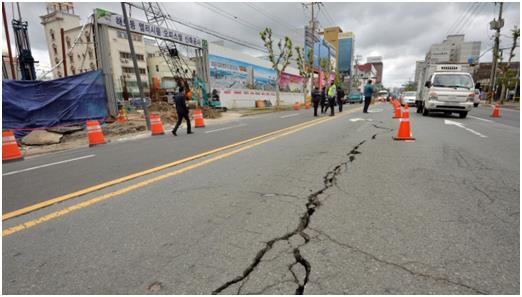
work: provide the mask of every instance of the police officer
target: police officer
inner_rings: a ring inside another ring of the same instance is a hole
[[[336,95],[337,97],[336,91],[336,87],[334,83],[332,81],[332,83],[328,89],[328,102],[331,112],[330,116],[334,116],[334,108],[336,100]]]
[[[327,103],[326,102],[327,99],[326,94],[326,88],[324,87],[322,87],[321,94],[320,104],[321,108],[321,113],[325,113],[326,110],[325,109]]]
[[[314,115],[315,117],[319,116],[317,114],[319,103],[320,103],[322,99],[322,95],[317,86],[316,86],[312,92],[312,100],[314,111]]]
[[[186,95],[182,86],[179,87],[179,92],[175,97],[175,102],[177,114],[177,122],[175,126],[172,131],[173,136],[177,136],[176,132],[180,125],[183,119],[185,119],[187,124],[187,134],[192,134],[191,129],[191,124],[189,116],[189,110],[186,104]]]
[[[343,101],[345,94],[345,93],[343,89],[339,87],[337,90],[337,102],[339,106],[339,112],[342,112],[343,106]]]

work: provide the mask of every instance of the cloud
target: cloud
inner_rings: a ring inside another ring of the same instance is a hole
[[[398,86],[414,76],[415,60],[423,59],[431,44],[441,42],[448,32],[466,34],[466,41],[481,41],[484,52],[491,47],[493,31],[489,30],[489,22],[498,15],[498,7],[492,3],[482,2],[476,5],[470,2],[452,3],[404,3],[358,3],[324,2],[318,18],[322,26],[340,25],[344,31],[355,33],[355,53],[365,57],[379,55],[384,57],[384,74],[383,81],[386,86]],[[300,2],[279,3],[275,2],[254,3],[246,2],[222,3],[166,2],[161,4],[174,18],[212,29],[263,48],[258,32],[265,27],[272,27],[275,34],[290,36],[296,44],[303,42],[302,29],[310,18],[310,10],[304,8]],[[21,4],[23,18],[29,22],[29,34],[35,59],[49,64],[45,37],[39,16],[46,13],[46,3],[23,2]],[[501,41],[502,48],[511,45],[509,30],[515,25],[520,23],[520,4],[514,2],[504,3],[504,13],[505,25],[502,31]],[[81,16],[84,22],[94,8],[101,8],[121,13],[121,6],[119,2],[106,2],[100,3],[80,2],[75,4],[75,12]],[[263,55],[261,52],[225,41],[227,47],[255,56]],[[176,23],[177,30],[198,35],[210,41],[218,39]],[[133,17],[143,19],[143,14],[133,7],[130,12]],[[6,2],[8,20],[12,17],[11,4]],[[491,52],[487,52],[480,61],[491,61]],[[519,49],[515,60],[519,60]],[[453,27],[453,32],[448,30]]]

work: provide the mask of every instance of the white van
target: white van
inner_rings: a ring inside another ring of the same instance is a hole
[[[465,118],[468,112],[472,109],[475,96],[474,84],[472,76],[467,72],[462,72],[461,65],[437,65],[436,69],[425,83],[421,100],[421,106],[418,106],[418,112],[422,112],[425,117],[432,112],[444,112],[445,114],[458,113],[461,118]]]

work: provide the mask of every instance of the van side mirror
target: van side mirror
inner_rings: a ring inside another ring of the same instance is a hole
[[[425,83],[425,87],[430,88],[431,88],[431,81],[426,81]]]

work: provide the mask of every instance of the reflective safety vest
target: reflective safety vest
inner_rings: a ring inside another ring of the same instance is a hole
[[[336,89],[335,85],[332,85],[328,90],[328,96],[331,97],[335,96],[335,93]]]

